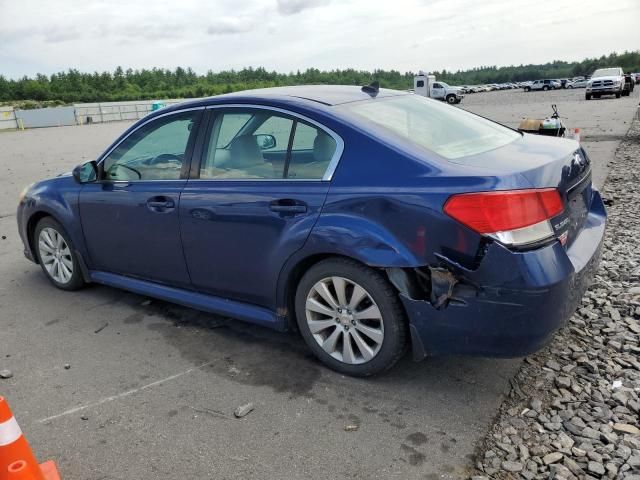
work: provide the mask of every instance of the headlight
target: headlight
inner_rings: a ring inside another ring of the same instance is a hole
[[[22,202],[31,188],[34,184],[35,183],[32,183],[23,188],[23,189],[20,193],[18,198],[20,203]]]

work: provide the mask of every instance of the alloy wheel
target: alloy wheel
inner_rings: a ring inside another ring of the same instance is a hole
[[[47,227],[41,230],[38,240],[38,247],[41,261],[45,269],[52,279],[61,284],[65,284],[69,282],[73,276],[74,266],[70,248],[62,235],[52,227]]]
[[[327,354],[340,361],[349,364],[360,364],[368,362],[376,356],[382,346],[384,338],[384,326],[381,312],[371,295],[360,285],[346,278],[335,276],[321,279],[312,287],[307,296],[305,310],[307,324],[314,339]]]

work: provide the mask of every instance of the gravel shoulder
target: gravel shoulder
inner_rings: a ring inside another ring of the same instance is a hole
[[[636,120],[617,150],[603,193],[609,216],[604,252],[599,272],[577,311],[549,347],[537,354],[527,358],[511,383],[512,388],[492,428],[478,452],[477,478],[508,479],[613,479],[640,480],[640,211],[638,207],[640,200],[640,119]]]

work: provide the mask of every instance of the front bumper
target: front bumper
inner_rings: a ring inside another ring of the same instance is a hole
[[[587,88],[587,93],[596,94],[611,94],[620,93],[623,89],[619,86],[615,86],[613,87],[603,87]]]
[[[557,242],[542,248],[525,252],[513,252],[496,243],[492,243],[477,270],[466,270],[452,266],[451,271],[463,282],[476,287],[460,297],[453,296],[447,307],[437,310],[429,301],[412,299],[403,294],[401,298],[410,321],[414,358],[418,359],[428,355],[459,354],[498,357],[521,357],[537,351],[550,341],[557,329],[564,325],[575,310],[596,272],[600,259],[606,223],[606,212],[599,194],[594,190],[591,206],[583,228],[567,251]]]

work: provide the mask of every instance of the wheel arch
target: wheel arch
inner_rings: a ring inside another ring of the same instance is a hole
[[[56,217],[49,212],[44,210],[38,210],[32,213],[27,222],[26,230],[27,236],[28,245],[32,255],[35,263],[39,263],[38,256],[35,247],[35,238],[34,240],[35,229],[37,225],[43,218],[50,217],[59,222],[61,222]]]
[[[324,252],[317,252],[291,259],[284,266],[279,279],[277,289],[277,312],[282,321],[284,328],[290,330],[297,330],[295,299],[298,284],[303,275],[315,265],[325,260],[332,259],[343,259],[355,262],[361,265],[381,272],[395,291],[399,294],[401,293],[396,283],[389,276],[390,269],[373,263],[362,257],[349,255],[333,251],[326,251]],[[403,311],[406,319],[407,312]]]
[[[297,325],[295,315],[295,297],[299,281],[305,273],[315,265],[327,259],[338,258],[346,259],[357,262],[363,265],[371,268],[371,266],[364,263],[359,259],[334,252],[317,252],[291,260],[286,264],[281,273],[278,288],[278,315],[285,318],[286,325],[287,329],[293,330],[297,330]]]
[[[26,224],[26,232],[28,245],[34,262],[39,265],[39,257],[36,251],[35,240],[35,231],[36,227],[41,220],[45,218],[51,218],[62,226],[70,237],[74,247],[74,252],[77,258],[83,279],[87,283],[91,283],[91,281],[88,267],[83,254],[78,248],[78,246],[73,237],[66,228],[64,224],[58,216],[51,212],[46,210],[35,210],[29,217]]]

